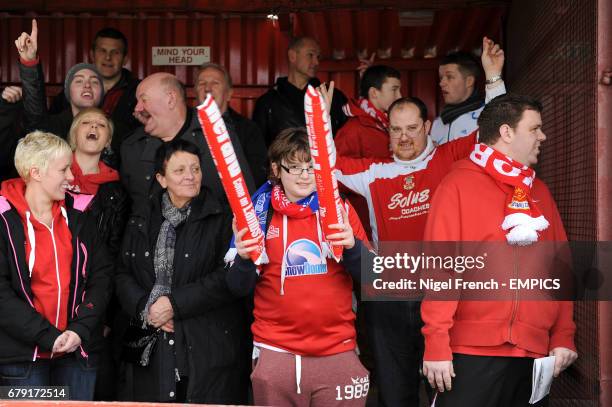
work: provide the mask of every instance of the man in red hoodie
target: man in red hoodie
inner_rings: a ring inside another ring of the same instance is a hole
[[[496,262],[496,275],[515,273],[518,277],[529,267],[525,264],[536,263],[540,271],[549,264],[550,258],[528,255],[531,245],[537,241],[567,241],[561,218],[549,190],[530,167],[536,165],[541,143],[547,138],[542,131],[541,104],[533,98],[509,94],[495,98],[487,105],[478,119],[480,144],[476,144],[469,158],[460,161],[439,185],[433,198],[423,238],[428,241],[464,242],[499,241],[501,245],[510,245],[513,255]],[[555,356],[554,375],[556,376],[577,359],[574,342],[573,302],[517,300],[520,293],[510,301],[423,301],[421,309],[425,347],[423,371],[431,385],[439,391],[435,406],[527,406],[531,393],[533,359],[549,355]],[[545,405],[546,399],[536,405]]]

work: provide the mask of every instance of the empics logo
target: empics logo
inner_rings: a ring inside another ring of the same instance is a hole
[[[290,244],[285,253],[286,277],[296,277],[306,275],[314,275],[327,273],[327,265],[326,260],[322,257],[320,247],[312,241],[307,239],[299,239]]]

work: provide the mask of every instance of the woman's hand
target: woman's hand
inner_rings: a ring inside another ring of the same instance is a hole
[[[170,320],[174,317],[173,309],[169,299],[167,296],[162,296],[155,301],[149,308],[148,313],[148,319],[147,323],[155,328],[159,328],[166,324]]]
[[[174,324],[173,319],[171,319],[159,328],[162,329],[160,330],[170,333],[174,333]]]
[[[340,231],[327,236],[327,240],[334,245],[342,246],[347,249],[353,248],[355,244],[355,240],[352,228],[349,221],[348,216],[344,208],[342,206],[341,211],[343,219],[343,224],[333,224],[329,226],[332,229],[336,229]]]
[[[81,344],[81,339],[78,334],[70,330],[66,330],[55,340],[52,351],[54,353],[71,353],[75,351]]]
[[[235,238],[235,246],[237,250],[238,254],[242,259],[247,260],[250,258],[249,253],[257,249],[258,238],[243,240],[243,238],[248,231],[247,227],[237,232],[237,224],[235,216],[232,223],[232,228]]]

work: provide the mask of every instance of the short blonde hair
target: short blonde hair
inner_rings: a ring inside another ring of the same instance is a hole
[[[90,107],[82,110],[74,117],[68,134],[68,142],[73,152],[76,148],[76,130],[87,114],[92,113],[98,114],[102,116],[106,120],[109,130],[109,138],[108,142],[111,143],[114,131],[114,125],[111,119],[100,109],[96,107]]]
[[[31,168],[37,167],[44,174],[47,170],[50,162],[59,157],[66,155],[71,156],[72,152],[67,142],[61,138],[53,134],[40,131],[37,130],[28,134],[18,142],[15,153],[14,161],[16,169],[22,179],[27,182],[30,176],[29,173]]]

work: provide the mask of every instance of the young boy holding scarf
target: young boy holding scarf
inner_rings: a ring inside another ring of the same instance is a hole
[[[252,326],[254,341],[254,370],[251,376],[255,405],[333,406],[365,406],[369,385],[369,375],[354,352],[356,343],[352,302],[352,278],[360,279],[361,246],[367,239],[357,216],[350,205],[346,205],[343,224],[331,225],[339,231],[328,236],[329,240],[344,247],[343,259],[339,263],[325,256],[326,251],[318,216],[318,201],[307,133],[304,128],[291,128],[280,133],[271,146],[269,153],[271,177],[252,197],[255,210],[266,237],[265,249],[270,262],[256,267],[247,254],[256,248],[256,239],[242,241],[247,229],[237,231],[234,223],[236,258],[226,277],[230,288],[236,295],[247,295],[254,290],[255,296],[254,322]]]

